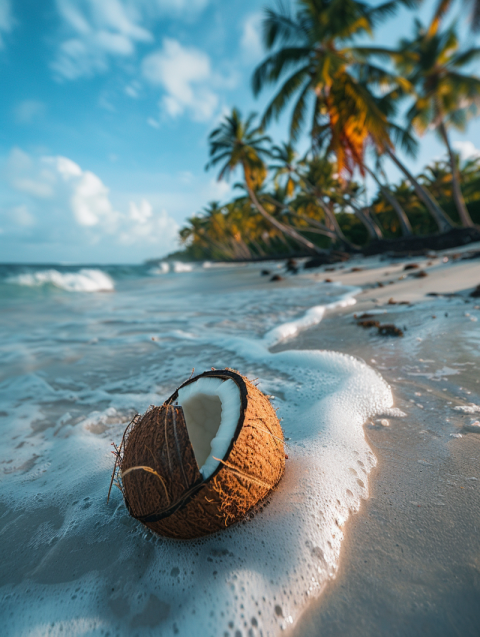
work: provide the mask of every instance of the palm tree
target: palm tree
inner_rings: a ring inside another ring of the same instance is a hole
[[[410,236],[413,234],[411,225],[407,215],[398,201],[389,188],[382,183],[375,170],[372,170],[364,163],[364,169],[373,179],[376,183],[380,191],[393,209],[399,221],[403,236]],[[377,169],[379,165],[377,161]]]
[[[407,114],[408,123],[421,134],[430,129],[435,129],[445,144],[449,157],[452,176],[453,197],[462,225],[466,227],[474,225],[469,214],[462,194],[456,157],[451,146],[447,129],[451,126],[463,129],[469,116],[475,113],[474,109],[480,98],[480,78],[460,72],[462,68],[480,55],[480,48],[471,48],[465,51],[460,50],[458,39],[453,26],[440,33],[438,14],[437,10],[428,28],[424,28],[420,22],[416,20],[414,37],[410,39],[403,39],[400,44],[400,51],[408,51],[410,55],[397,58],[400,71],[406,74],[416,90],[414,102]]]
[[[210,238],[216,240],[217,244],[224,247],[224,251],[233,254],[233,258],[251,258],[252,254],[244,239],[240,230],[232,221],[228,215],[225,207],[221,207],[218,202],[212,202],[203,208],[201,215],[206,224],[206,230]]]
[[[270,167],[274,172],[274,183],[278,183],[283,176],[285,183],[285,197],[291,197],[296,189],[301,188],[315,198],[318,205],[322,210],[326,225],[322,224],[317,221],[311,221],[322,233],[343,244],[349,249],[354,246],[346,239],[336,219],[332,208],[325,200],[325,194],[328,198],[328,193],[334,191],[339,184],[338,179],[333,177],[335,170],[333,164],[328,158],[315,156],[309,159],[306,157],[299,161],[292,143],[284,143],[272,148],[271,155],[275,162]],[[298,211],[293,215],[300,219]],[[283,205],[283,209],[287,210],[288,206]],[[290,215],[294,214],[290,206]]]
[[[463,0],[463,2],[470,11],[471,9],[471,27],[472,31],[476,31],[480,30],[480,0]],[[453,4],[453,0],[439,0],[434,14],[434,18],[431,24],[431,28],[438,29],[441,21]]]
[[[271,156],[274,162],[269,167],[273,172],[274,183],[277,187],[284,180],[284,191],[286,196],[291,198],[298,186],[298,165],[297,154],[292,143],[286,143],[284,142],[280,145],[274,145],[271,150]]]
[[[206,165],[207,169],[222,162],[222,166],[218,178],[219,180],[229,176],[239,165],[243,170],[245,187],[253,205],[266,220],[279,231],[288,236],[295,242],[310,251],[317,252],[318,248],[292,228],[280,222],[267,212],[258,200],[256,192],[263,182],[266,175],[266,169],[263,157],[269,156],[269,150],[263,145],[271,139],[264,134],[262,128],[254,125],[255,114],[252,114],[243,122],[240,112],[235,108],[209,136],[210,146],[210,162]]]
[[[253,89],[255,96],[268,84],[276,84],[283,76],[287,77],[265,111],[262,121],[264,125],[281,114],[289,102],[296,96],[290,123],[290,136],[295,140],[302,131],[303,125],[309,111],[311,136],[316,144],[327,145],[327,149],[336,153],[339,173],[346,169],[352,172],[362,156],[366,139],[370,135],[378,146],[390,145],[386,118],[370,89],[371,85],[406,85],[403,79],[366,61],[373,54],[396,56],[395,52],[382,48],[349,45],[349,41],[356,36],[372,32],[373,27],[381,20],[394,12],[398,4],[395,0],[373,7],[356,0],[297,0],[297,11],[293,16],[286,7],[280,6],[278,11],[268,9],[263,23],[265,47],[272,51],[255,71],[252,80]]]
[[[262,120],[265,124],[282,112],[293,97],[297,95],[291,116],[290,131],[292,139],[297,139],[311,104],[310,132],[314,145],[326,147],[336,154],[339,173],[346,168],[351,174],[357,166],[363,175],[365,146],[370,142],[381,154],[386,153],[411,181],[418,195],[434,218],[441,232],[453,227],[445,213],[402,163],[394,152],[391,134],[397,128],[389,118],[395,109],[396,101],[411,90],[411,83],[400,75],[395,75],[367,61],[372,56],[380,56],[395,60],[402,54],[397,51],[380,47],[348,46],[348,41],[358,34],[369,33],[378,22],[394,12],[398,4],[394,1],[371,7],[355,0],[297,0],[298,9],[294,17],[282,6],[279,11],[268,10],[264,22],[264,41],[267,48],[274,50],[257,68],[252,79],[254,93],[258,94],[266,84],[276,84],[283,75],[288,76],[268,106]],[[377,98],[375,90],[380,85],[384,97]]]

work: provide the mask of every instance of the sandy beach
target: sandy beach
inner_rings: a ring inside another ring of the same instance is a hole
[[[479,372],[480,300],[469,296],[480,282],[480,259],[464,259],[475,247],[464,250],[450,250],[432,257],[377,261],[370,259],[322,274],[333,281],[362,287],[356,306],[328,314],[320,325],[302,334],[294,346],[301,348],[331,348],[363,358],[383,375],[392,387],[395,404],[406,417],[367,421],[364,433],[378,461],[369,482],[369,498],[364,501],[358,514],[347,521],[338,574],[326,587],[319,601],[309,606],[291,635],[446,635],[478,635],[480,628],[479,596],[480,592],[480,486],[480,377]],[[383,323],[392,323],[404,329],[404,338],[378,336],[376,329],[357,327],[354,317],[368,312]],[[424,271],[428,276],[415,278],[417,272]],[[410,305],[389,304],[390,299]],[[420,267],[405,270],[405,266],[414,264]],[[456,296],[428,296],[433,294]]]

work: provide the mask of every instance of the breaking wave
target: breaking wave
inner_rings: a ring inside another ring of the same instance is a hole
[[[77,272],[63,272],[53,269],[17,274],[6,279],[6,282],[17,285],[31,287],[38,287],[46,285],[50,285],[71,292],[100,292],[113,291],[115,287],[112,279],[109,275],[102,271],[97,269],[82,269]]]

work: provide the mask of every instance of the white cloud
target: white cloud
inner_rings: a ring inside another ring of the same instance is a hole
[[[130,202],[129,213],[130,218],[133,220],[143,224],[147,222],[151,218],[153,213],[151,203],[145,199],[142,199],[140,204],[138,207],[134,202]]]
[[[146,57],[142,65],[142,72],[145,79],[153,85],[162,86],[166,93],[161,100],[160,105],[163,110],[172,117],[176,117],[187,112],[195,121],[207,121],[212,117],[218,106],[218,97],[211,87],[217,81],[212,71],[210,59],[206,53],[193,47],[184,47],[177,40],[170,38],[164,38],[162,49]]]
[[[459,153],[462,161],[479,158],[480,156],[480,150],[476,148],[472,141],[456,141],[452,143],[453,148]]]
[[[262,57],[264,51],[262,42],[261,31],[261,24],[263,17],[261,13],[256,12],[248,16],[244,22],[241,40],[241,45],[245,58],[250,61],[253,60],[257,60]]]
[[[147,124],[152,127],[156,129],[158,129],[160,126],[159,122],[153,118],[149,117],[148,119],[147,117]]]
[[[55,61],[52,63],[52,67],[59,77],[72,80],[82,77],[86,77],[108,70],[110,58],[131,56],[135,51],[136,43],[153,41],[152,33],[139,24],[141,17],[134,3],[120,0],[57,0],[57,7],[63,22],[63,27],[67,36],[60,44]]]
[[[168,237],[171,245],[176,243],[179,226],[168,215],[166,210],[162,209],[158,214],[154,214],[152,204],[147,200],[143,198],[138,206],[135,202],[130,202],[129,211],[129,218],[133,222],[128,230],[121,233],[119,238],[121,243],[128,245],[139,243],[156,243],[159,237]]]
[[[44,103],[38,100],[28,99],[18,103],[14,109],[14,116],[17,123],[25,124],[29,124],[43,115],[46,108]]]
[[[4,47],[4,43],[2,33],[8,33],[12,30],[14,25],[14,21],[11,10],[11,5],[10,0],[0,0],[0,49]]]
[[[62,22],[62,40],[59,44],[56,57],[51,66],[59,78],[73,80],[82,77],[87,77],[107,71],[112,59],[129,57],[133,55],[138,44],[154,42],[151,26],[163,16],[168,15],[188,22],[205,8],[210,0],[56,0],[57,9]],[[2,3],[8,6],[9,0],[0,0],[0,21]]]
[[[141,247],[144,242],[156,248],[159,253],[174,249],[179,225],[161,208],[156,210],[144,196],[139,202],[131,200],[124,202],[126,212],[120,211],[113,205],[109,189],[98,176],[91,171],[83,169],[71,159],[60,156],[47,156],[33,157],[20,149],[13,149],[7,161],[5,173],[10,192],[7,198],[17,200],[8,210],[0,211],[0,215],[7,223],[2,223],[4,232],[8,233],[8,223],[12,232],[17,233],[21,226],[27,233],[34,224],[40,239],[49,240],[50,236],[59,235],[62,242],[76,247],[80,244],[120,246],[125,245]]]

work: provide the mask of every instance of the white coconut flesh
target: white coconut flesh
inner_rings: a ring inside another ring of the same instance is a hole
[[[182,406],[189,437],[200,472],[205,480],[210,477],[226,454],[236,430],[240,415],[241,405],[241,398],[239,389],[233,380],[229,379],[224,381],[219,378],[209,377],[203,377],[178,390],[178,404]]]

